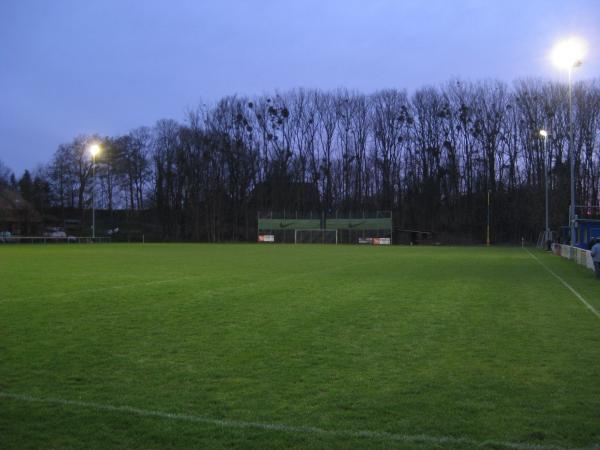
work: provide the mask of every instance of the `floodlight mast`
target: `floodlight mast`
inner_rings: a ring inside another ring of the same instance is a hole
[[[490,203],[490,199],[491,189],[488,189],[487,194],[487,215],[486,236],[486,246],[490,247],[490,208],[491,204]]]
[[[560,69],[567,69],[568,73],[569,123],[569,144],[570,166],[570,186],[571,190],[570,195],[569,221],[570,229],[570,259],[574,259],[575,229],[575,150],[574,145],[572,99],[572,74],[573,70],[581,65],[586,52],[586,44],[583,40],[574,37],[558,43],[554,48],[551,55],[555,66]]]
[[[549,160],[549,156],[547,150],[547,144],[548,132],[542,128],[539,133],[543,140],[544,164],[545,186],[545,233],[544,237],[547,250],[551,250],[550,246],[551,244],[549,221],[549,188],[548,184]]]
[[[95,224],[95,185],[96,181],[95,174],[95,167],[96,163],[95,160],[96,156],[101,152],[101,148],[96,142],[89,147],[89,151],[92,157],[92,238],[95,239],[95,233],[96,229]]]

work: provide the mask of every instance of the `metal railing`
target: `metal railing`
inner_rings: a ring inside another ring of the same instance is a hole
[[[560,244],[552,244],[552,249],[553,253],[564,258],[571,259],[571,248],[573,251],[573,260],[577,263],[589,269],[594,270],[594,264],[591,255],[591,251],[579,248],[580,247],[572,247],[568,245]]]

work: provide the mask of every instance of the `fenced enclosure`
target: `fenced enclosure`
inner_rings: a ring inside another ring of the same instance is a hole
[[[391,244],[393,227],[391,211],[377,211],[373,213],[337,213],[328,215],[316,213],[277,213],[271,212],[258,214],[257,222],[258,236],[257,241],[262,242],[299,243],[333,243],[355,244],[364,243]]]

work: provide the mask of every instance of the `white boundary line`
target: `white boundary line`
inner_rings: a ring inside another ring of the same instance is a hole
[[[520,450],[556,450],[566,448],[550,445],[495,441],[479,441],[465,437],[397,434],[383,431],[353,430],[329,430],[315,427],[293,426],[275,423],[267,423],[218,419],[180,413],[173,413],[156,410],[149,410],[128,406],[118,406],[100,403],[56,398],[43,398],[0,391],[0,397],[28,403],[43,403],[66,406],[74,406],[96,410],[121,413],[143,417],[151,417],[168,420],[197,423],[230,428],[253,429],[268,431],[275,431],[294,434],[315,435],[338,437],[384,440],[418,444],[457,444],[471,447],[501,447]],[[592,450],[600,448],[596,445],[572,450]]]
[[[525,249],[529,255],[533,258],[544,268],[558,280],[582,303],[600,320],[600,313],[589,303],[584,299],[582,295],[578,293],[575,289],[562,278],[549,268],[540,260],[532,253],[527,249]]]

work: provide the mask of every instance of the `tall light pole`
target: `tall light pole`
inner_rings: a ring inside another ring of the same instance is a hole
[[[547,144],[548,132],[542,128],[539,133],[543,140],[544,165],[545,185],[545,228],[544,239],[547,250],[550,250],[550,244],[551,240],[550,236],[549,217],[549,196],[548,173],[549,169],[547,148]]]
[[[572,74],[573,70],[581,65],[586,52],[586,45],[584,41],[578,38],[570,38],[557,44],[552,51],[552,59],[556,67],[568,70],[568,86],[569,108],[569,146],[570,168],[570,184],[571,188],[570,197],[569,220],[570,230],[570,258],[574,259],[575,229],[575,211],[576,207],[575,202],[575,157],[572,104]]]
[[[101,149],[98,144],[92,144],[89,149],[90,153],[92,157],[92,236],[93,240],[96,237],[95,234],[96,229],[95,224],[95,185],[96,181],[95,176],[95,167],[96,163],[95,161],[96,155],[100,153]]]
[[[490,246],[490,208],[491,204],[490,203],[490,199],[491,189],[488,189],[487,194],[487,217],[486,238],[486,246]]]

